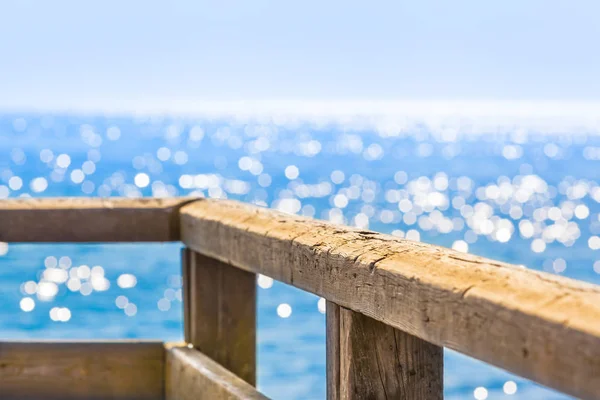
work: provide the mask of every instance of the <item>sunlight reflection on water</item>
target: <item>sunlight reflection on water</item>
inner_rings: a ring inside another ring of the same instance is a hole
[[[420,240],[587,281],[600,282],[600,265],[596,251],[600,249],[600,193],[596,163],[600,158],[600,137],[593,135],[544,135],[510,127],[487,135],[463,135],[456,129],[430,129],[417,125],[396,130],[363,130],[350,127],[295,123],[290,126],[272,121],[192,120],[162,118],[132,118],[0,115],[0,198],[27,196],[194,196],[236,199],[288,212],[379,231],[414,240]],[[0,320],[4,337],[151,337],[178,341],[181,335],[181,284],[177,245],[13,245],[0,242],[0,287],[2,291]],[[259,382],[261,389],[274,398],[318,398],[324,396],[324,300],[259,276]],[[566,398],[450,351],[446,353],[446,394],[448,398]]]

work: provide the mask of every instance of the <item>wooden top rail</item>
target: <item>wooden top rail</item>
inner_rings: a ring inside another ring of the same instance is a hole
[[[179,240],[179,207],[196,199],[190,198],[176,198],[164,199],[142,198],[138,199],[116,198],[107,199],[93,198],[52,198],[38,199],[26,198],[4,200],[0,201],[0,242],[159,242]]]
[[[181,207],[181,239],[191,249],[248,271],[260,273],[323,297],[348,309],[353,310],[432,343],[453,349],[566,393],[585,398],[598,398],[600,387],[600,288],[593,285],[478,257],[435,246],[399,239],[391,236],[329,224],[230,201],[203,200]]]

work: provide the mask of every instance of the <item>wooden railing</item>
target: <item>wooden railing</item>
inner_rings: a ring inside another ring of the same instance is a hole
[[[441,399],[443,395],[443,347],[448,347],[560,391],[586,399],[600,399],[600,287],[454,251],[372,232],[343,227],[230,201],[195,199],[31,199],[0,201],[0,242],[60,242],[183,241],[184,338],[194,349],[167,346],[163,391],[168,399],[205,398],[264,398],[250,386],[256,381],[255,337],[256,333],[256,301],[255,274],[259,273],[327,298],[327,386],[329,399],[393,398],[416,399]],[[0,367],[0,391],[8,378]],[[5,356],[0,346],[0,365]]]

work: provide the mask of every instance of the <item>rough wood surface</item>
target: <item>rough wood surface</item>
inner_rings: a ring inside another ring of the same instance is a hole
[[[164,396],[164,348],[161,342],[141,342],[122,341],[118,342],[0,342],[0,398],[15,400],[65,400],[76,399],[109,400],[161,400]]]
[[[190,341],[193,346],[250,384],[255,385],[256,381],[256,279],[254,274],[231,266],[217,260],[192,251],[190,258]]]
[[[0,242],[159,242],[179,240],[179,207],[195,200],[190,198],[178,198],[164,199],[142,198],[138,199],[116,198],[103,199],[97,198],[49,198],[39,199],[16,199],[0,200]]]
[[[327,321],[328,346],[327,351],[328,367],[334,371],[328,378],[328,400],[381,399],[439,400],[443,399],[443,348],[434,345],[361,314],[329,303]],[[337,343],[329,347],[329,342],[334,342],[337,333]],[[334,382],[329,382],[330,377]]]
[[[249,271],[260,273],[324,297],[344,307],[361,313],[439,346],[445,346],[500,367],[543,384],[582,398],[600,398],[600,290],[597,286],[453,251],[449,249],[400,239],[385,235],[328,224],[229,201],[202,200],[182,208],[182,241],[192,249]]]
[[[197,350],[185,348],[168,348],[166,358],[166,400],[199,400],[203,399],[212,400],[268,400],[265,396],[261,394],[253,387],[225,368]]]

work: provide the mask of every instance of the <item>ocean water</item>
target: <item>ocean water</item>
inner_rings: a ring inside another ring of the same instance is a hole
[[[423,124],[396,131],[304,121],[166,118],[9,114],[0,114],[0,198],[54,196],[198,196],[234,199],[343,224],[347,224],[440,245],[594,283],[600,283],[600,191],[599,180],[600,136],[584,132],[547,135],[517,126],[500,127],[490,132],[464,134],[460,129],[432,129]],[[179,341],[182,337],[179,244],[123,244],[97,245],[0,243],[0,337],[9,339],[42,338],[154,338]],[[325,328],[324,303],[319,297],[259,276],[258,325],[259,389],[274,399],[317,399],[325,397]],[[445,394],[448,399],[562,399],[569,398],[452,351],[445,352]]]

